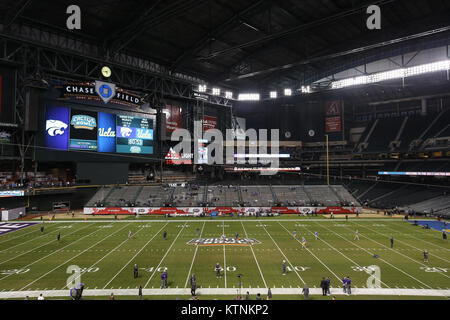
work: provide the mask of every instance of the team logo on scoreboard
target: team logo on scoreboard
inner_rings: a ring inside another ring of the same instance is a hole
[[[219,237],[215,238],[203,238],[193,239],[186,243],[189,245],[198,245],[202,246],[215,245],[247,245],[260,244],[261,242],[255,239],[251,238],[238,238]]]
[[[115,97],[116,93],[116,88],[115,84],[99,81],[95,81],[95,90],[99,97],[102,99],[105,104]]]
[[[74,115],[73,117],[72,115],[71,123],[69,124],[73,125],[75,129],[85,129],[92,130],[97,126],[96,119],[93,117],[85,115]]]
[[[120,133],[121,137],[125,137],[126,138],[130,137],[133,131],[131,128],[125,127],[120,127]]]
[[[67,124],[59,120],[54,120],[50,119],[46,121],[46,130],[47,132],[50,136],[63,135],[68,126]]]

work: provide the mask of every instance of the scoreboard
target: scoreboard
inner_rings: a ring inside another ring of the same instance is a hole
[[[53,105],[47,105],[45,115],[45,147],[53,150],[72,151],[80,151],[84,150],[105,153],[154,154],[154,132],[155,118],[151,115],[147,118],[128,115],[84,110]]]

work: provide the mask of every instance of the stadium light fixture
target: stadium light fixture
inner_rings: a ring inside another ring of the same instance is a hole
[[[218,88],[212,88],[212,95],[216,95],[216,96],[220,95],[221,90]]]
[[[225,98],[230,99],[234,98],[233,97],[233,93],[230,91],[226,91],[225,94]]]
[[[439,71],[445,71],[450,69],[450,59],[442,61],[405,68],[398,69],[382,72],[371,74],[372,75],[354,77],[340,80],[332,82],[331,87],[333,89],[338,89],[351,86],[361,85],[375,83],[388,80],[399,79],[423,74],[428,73]]]
[[[207,87],[205,86],[207,85],[199,85],[198,88],[198,92],[206,92]]]
[[[243,94],[239,94],[238,96],[238,100],[241,101],[259,101],[260,99],[260,94],[258,93],[245,93]]]
[[[271,91],[270,94],[270,98],[275,99],[273,98],[277,98],[277,91]]]
[[[301,89],[300,89],[302,93],[310,93],[311,91],[311,89],[309,85],[307,86],[301,86]]]
[[[285,89],[284,90],[284,95],[287,96],[291,96],[292,94],[292,90],[287,88]]]

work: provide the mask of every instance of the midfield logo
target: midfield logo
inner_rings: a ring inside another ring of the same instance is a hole
[[[225,238],[218,237],[216,238],[203,238],[193,239],[186,243],[189,245],[198,245],[202,246],[215,245],[247,245],[260,244],[261,242],[255,239],[251,238],[237,238],[239,239],[223,237]]]

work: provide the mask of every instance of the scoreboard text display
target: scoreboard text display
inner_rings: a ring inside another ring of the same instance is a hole
[[[133,116],[117,115],[116,118],[116,152],[121,153],[149,154],[153,154],[153,120],[151,119],[134,117]]]
[[[50,149],[65,151],[69,150],[82,150],[112,153],[145,154],[153,154],[154,124],[154,119],[137,117],[126,115],[118,115],[101,112],[89,111],[81,110],[49,105],[46,109],[45,122],[45,146]]]

